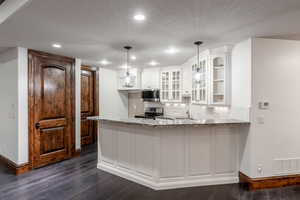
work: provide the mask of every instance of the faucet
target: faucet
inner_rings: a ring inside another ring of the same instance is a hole
[[[188,119],[192,119],[190,109],[190,103],[188,106],[187,112],[186,110],[187,117]]]

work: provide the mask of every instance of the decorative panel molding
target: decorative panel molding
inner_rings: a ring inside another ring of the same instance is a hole
[[[100,131],[101,133],[99,139],[99,143],[101,147],[101,153],[100,159],[111,164],[113,164],[115,159],[114,146],[114,136],[116,133],[116,132],[112,126],[105,124],[100,127],[101,131]]]
[[[216,128],[215,129],[215,156],[216,154],[215,161],[215,170],[216,174],[221,174],[234,173],[236,170],[236,156],[235,156],[237,149],[237,141],[234,130],[228,127],[220,127]]]
[[[146,129],[140,129],[138,133],[135,134],[135,152],[134,150],[135,156],[135,163],[136,171],[145,175],[149,176],[153,176],[154,160],[154,141],[152,129],[144,128]]]
[[[161,178],[174,178],[183,177],[184,175],[185,159],[184,146],[185,148],[184,137],[184,129],[178,128],[169,128],[163,130],[160,135],[160,140],[161,156],[160,160],[161,164],[160,175]]]
[[[189,176],[193,176],[210,175],[212,172],[211,164],[212,156],[212,136],[211,129],[209,128],[193,129],[195,128],[187,128],[186,131],[188,139],[187,148],[188,148],[187,152],[188,158],[188,174]]]
[[[227,126],[222,127],[214,126],[200,127],[152,128],[136,125],[130,125],[106,122],[102,122],[100,127],[99,148],[99,157],[98,168],[155,189],[166,189],[195,186],[232,183],[238,183],[238,141],[236,128],[232,128]]]
[[[119,167],[123,167],[129,169],[131,169],[133,165],[132,160],[131,148],[133,143],[132,142],[133,130],[129,128],[126,126],[120,126],[119,128],[118,126],[117,139],[117,162]]]

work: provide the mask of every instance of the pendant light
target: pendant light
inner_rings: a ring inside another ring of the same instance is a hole
[[[196,73],[194,75],[194,79],[196,84],[200,84],[201,80],[200,64],[200,45],[204,43],[201,41],[197,41],[193,43],[197,46],[197,58]]]
[[[133,48],[130,46],[125,46],[124,48],[126,51],[126,69],[124,81],[125,87],[133,87],[131,79],[132,79],[129,69],[130,66],[129,65],[130,57],[129,53],[130,55],[130,50]]]

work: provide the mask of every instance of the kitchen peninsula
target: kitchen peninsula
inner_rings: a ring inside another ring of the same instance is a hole
[[[100,117],[91,117],[88,119],[99,121],[99,147],[98,168],[108,172],[122,177],[157,190],[186,187],[217,184],[234,183],[238,182],[239,158],[239,138],[240,130],[244,128],[248,128],[248,122],[229,119],[215,120],[211,119],[207,120],[199,120],[183,119],[179,120],[161,119],[154,120],[150,119],[136,119],[132,118],[124,119],[112,119]]]

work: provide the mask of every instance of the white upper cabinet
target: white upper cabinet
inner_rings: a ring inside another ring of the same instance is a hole
[[[215,105],[219,104],[224,105],[228,104],[228,101],[226,101],[227,95],[228,95],[226,91],[227,90],[226,83],[228,81],[226,76],[227,72],[226,73],[227,68],[228,68],[226,55],[213,55],[211,61],[211,104],[215,104]]]
[[[203,57],[201,57],[200,60],[199,66],[196,65],[198,64],[193,64],[192,67],[192,101],[193,103],[206,104],[208,103],[208,89],[209,81],[208,83],[209,73],[208,67],[209,65],[209,61],[207,56]]]
[[[161,71],[160,76],[160,89],[161,95],[160,97],[162,102],[179,102],[181,101],[182,81],[182,74],[181,69],[171,69],[169,70],[165,70]]]
[[[197,66],[197,59],[191,67],[192,75],[192,103],[196,104],[213,105],[229,105],[230,103],[230,48],[227,46],[213,50],[210,50],[207,55],[207,51],[200,56],[200,66]]]
[[[159,89],[160,87],[159,82],[160,84],[160,68],[154,67],[156,68],[147,68],[143,69],[142,74],[142,89]]]
[[[191,101],[191,103],[196,104],[218,106],[226,106],[230,105],[231,87],[231,80],[230,76],[231,72],[231,48],[227,45],[222,47],[210,50],[206,50],[200,53],[200,65],[197,67],[197,57],[190,58],[187,62],[180,66],[147,68],[143,69],[141,77],[142,77],[141,86],[142,89],[160,89],[160,97],[162,102],[182,102]]]

